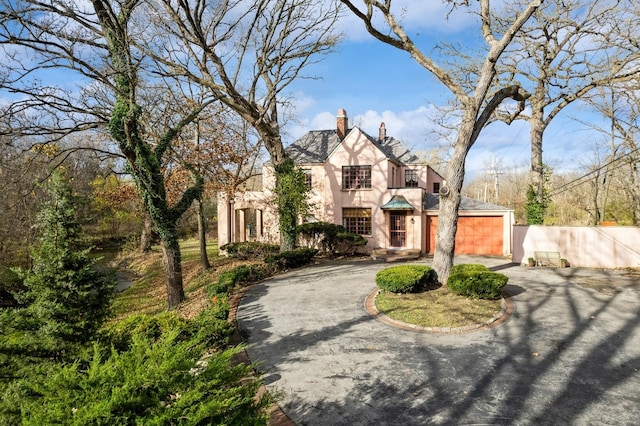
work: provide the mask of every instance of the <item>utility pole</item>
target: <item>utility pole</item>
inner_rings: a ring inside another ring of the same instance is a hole
[[[489,173],[493,176],[494,180],[494,202],[497,202],[499,198],[499,177],[503,175],[504,173],[503,171],[499,171],[498,168],[498,162],[495,157],[494,157],[492,161],[492,165],[490,170]],[[485,202],[486,200],[486,194],[485,196]]]

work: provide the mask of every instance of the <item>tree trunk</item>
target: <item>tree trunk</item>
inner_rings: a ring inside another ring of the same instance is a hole
[[[200,254],[201,266],[204,270],[208,270],[211,266],[209,261],[207,252],[206,231],[206,226],[204,208],[204,204],[201,197],[197,200],[198,204],[198,228],[199,244]]]
[[[448,188],[448,193],[441,192],[439,199],[439,214],[436,235],[436,244],[433,263],[433,267],[441,284],[446,285],[453,262],[455,250],[455,238],[458,220],[458,210],[461,200],[461,191],[464,179],[466,155],[473,143],[472,136],[475,120],[463,120],[458,136],[453,155],[447,166],[446,180],[444,187]]]
[[[144,220],[143,227],[140,238],[139,252],[146,253],[150,252],[153,240],[153,225],[151,217],[145,212],[144,216]]]
[[[635,226],[640,226],[640,163],[633,158],[631,166],[632,176],[632,180],[631,197],[633,201],[633,218]]]
[[[182,282],[181,255],[177,237],[174,235],[168,238],[163,238],[161,244],[163,252],[163,261],[165,269],[166,279],[166,285],[168,305],[168,310],[174,310],[185,298]]]
[[[536,201],[543,204],[545,191],[544,177],[543,148],[542,150],[543,139],[543,135],[545,128],[543,113],[541,110],[533,113],[529,121],[530,127],[531,149],[531,184],[536,194]]]
[[[594,179],[593,203],[594,208],[593,221],[593,225],[596,226],[600,223],[600,215],[599,192],[599,182],[600,174],[598,171]]]

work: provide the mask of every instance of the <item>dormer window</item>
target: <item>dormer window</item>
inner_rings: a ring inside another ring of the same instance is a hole
[[[406,170],[405,171],[405,187],[418,187],[418,174],[417,170],[413,169],[408,169]]]
[[[371,188],[371,166],[342,166],[342,175],[343,189],[360,189]]]

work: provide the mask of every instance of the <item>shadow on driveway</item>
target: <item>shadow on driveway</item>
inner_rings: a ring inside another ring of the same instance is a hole
[[[280,405],[290,418],[298,425],[331,425],[518,424],[636,424],[640,414],[640,300],[637,280],[625,278],[622,271],[558,270],[551,268],[525,268],[496,259],[476,258],[470,262],[465,258],[463,263],[484,263],[511,277],[505,291],[515,299],[516,311],[506,323],[494,329],[461,335],[436,335],[395,329],[370,317],[363,308],[364,300],[374,287],[375,273],[388,265],[369,262],[349,262],[314,266],[268,280],[248,291],[238,310],[238,325],[247,336],[250,358],[258,363],[269,389],[282,393]],[[586,279],[603,281],[616,291],[603,293],[578,284]]]

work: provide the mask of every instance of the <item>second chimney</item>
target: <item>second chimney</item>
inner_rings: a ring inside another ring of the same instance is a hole
[[[344,139],[348,130],[348,119],[346,110],[342,108],[338,110],[337,117],[337,135],[340,140]]]
[[[386,138],[386,132],[385,123],[383,122],[381,122],[379,129],[379,141],[383,142]]]

